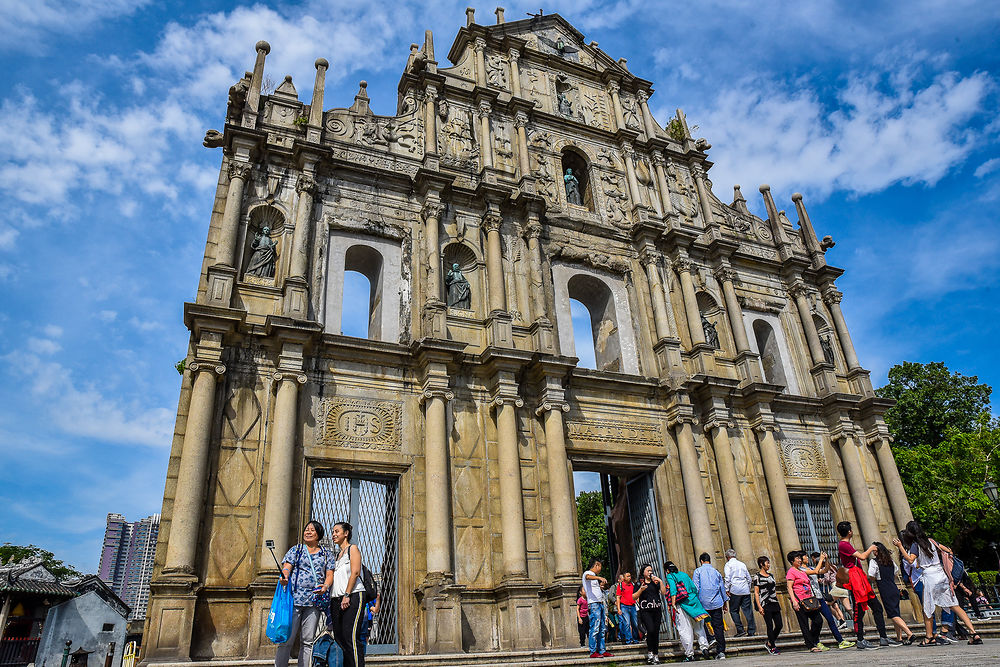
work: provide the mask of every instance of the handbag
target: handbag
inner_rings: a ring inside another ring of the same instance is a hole
[[[277,644],[286,642],[291,634],[293,611],[293,600],[289,584],[282,585],[279,581],[276,587],[269,614],[265,634],[270,641]]]
[[[800,604],[805,610],[810,612],[817,611],[821,608],[820,599],[814,596],[810,596],[800,600]]]

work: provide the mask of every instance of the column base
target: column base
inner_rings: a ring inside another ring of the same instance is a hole
[[[451,574],[430,573],[416,593],[423,610],[425,619],[425,653],[461,653],[463,649],[462,624],[462,593],[465,587],[454,584]]]
[[[521,177],[518,186],[522,193],[536,195],[536,182],[534,176],[527,175]]]
[[[309,303],[308,286],[304,278],[296,276],[292,276],[285,280],[284,289],[282,314],[286,317],[298,320],[308,320]]]
[[[819,396],[825,396],[838,392],[837,380],[834,365],[827,363],[821,363],[814,366],[810,369],[816,391]]]
[[[264,575],[257,578],[249,587],[251,595],[249,617],[248,659],[273,659],[277,647],[266,636],[265,631],[278,577],[272,574],[271,576]]]
[[[544,317],[540,317],[535,322],[530,325],[529,330],[534,342],[535,349],[540,352],[551,353],[555,354],[555,339],[553,327],[550,321]]]
[[[506,311],[495,310],[491,312],[487,320],[487,328],[489,332],[489,342],[491,346],[511,348],[515,346],[513,345],[512,322],[512,316]]]
[[[661,377],[669,377],[675,375],[686,375],[683,364],[681,352],[681,344],[679,339],[671,338],[662,338],[653,345],[653,348],[657,359]]]
[[[560,577],[551,585],[541,590],[541,597],[544,608],[542,614],[542,637],[544,643],[547,638],[553,648],[575,648],[578,644],[576,594],[579,588],[579,576],[575,575]]]
[[[760,355],[751,351],[746,351],[738,354],[735,359],[741,380],[741,386],[762,382],[764,381],[760,359]]]
[[[525,579],[519,580],[512,579],[506,581],[496,588],[496,596],[500,617],[500,646],[502,650],[516,650],[542,647],[541,616],[539,597],[540,586]]]
[[[235,282],[236,272],[235,268],[222,264],[217,264],[208,268],[207,275],[207,285],[206,300],[209,305],[217,306],[226,308],[230,307]]]
[[[447,338],[447,305],[442,301],[438,299],[429,299],[423,308],[422,318],[423,336],[427,338],[433,338],[442,339]]]
[[[715,375],[716,370],[715,361],[715,348],[706,343],[700,343],[693,346],[690,352],[690,358],[694,364],[695,368],[695,374]]]
[[[874,390],[870,378],[870,372],[862,368],[857,368],[849,371],[847,375],[848,382],[852,393],[858,394],[864,396],[874,396]]]
[[[143,663],[190,661],[192,636],[195,608],[201,584],[194,575],[177,573],[164,576],[151,584],[151,599],[148,611],[143,646]]]

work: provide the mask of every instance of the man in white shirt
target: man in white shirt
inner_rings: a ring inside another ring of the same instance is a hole
[[[591,658],[612,657],[612,653],[606,651],[605,640],[606,613],[605,598],[601,586],[607,586],[607,580],[599,575],[603,566],[599,559],[593,559],[582,578],[582,585],[587,599],[589,618],[589,647],[591,651]]]
[[[730,614],[734,622],[737,633],[736,637],[748,635],[756,635],[756,628],[751,599],[751,576],[747,567],[744,563],[737,559],[735,550],[730,549],[725,552],[727,561],[724,567],[724,576],[726,591],[730,597]],[[741,610],[746,620],[746,632],[740,615]]]

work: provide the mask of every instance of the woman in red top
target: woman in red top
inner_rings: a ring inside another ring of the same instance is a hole
[[[587,641],[589,630],[589,611],[584,589],[581,587],[578,592],[578,598],[576,603],[578,607],[577,621],[581,647],[587,646]]]
[[[786,573],[786,579],[789,597],[798,620],[806,646],[814,653],[830,650],[819,643],[819,637],[823,621],[819,606],[809,611],[802,602],[809,598],[814,598],[809,578],[800,568],[805,552],[801,551],[792,551],[787,554],[787,559],[791,566]]]

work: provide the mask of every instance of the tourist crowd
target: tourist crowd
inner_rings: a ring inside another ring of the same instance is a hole
[[[876,650],[884,647],[949,645],[966,638],[971,645],[983,642],[959,600],[967,600],[978,617],[981,599],[959,559],[947,548],[926,535],[919,523],[911,520],[889,547],[879,542],[858,548],[850,522],[843,521],[836,525],[840,538],[835,559],[826,553],[797,550],[786,554],[785,588],[806,649],[818,653],[832,650],[819,639],[825,622],[837,649]],[[699,555],[699,565],[690,576],[670,561],[664,562],[662,579],[651,564],[643,564],[635,581],[631,572],[622,572],[613,586],[601,575],[603,562],[594,558],[583,575],[577,603],[580,646],[589,646],[591,658],[611,657],[605,642],[616,639],[626,645],[645,641],[648,664],[659,664],[659,637],[663,613],[669,614],[687,660],[726,658],[726,612],[731,617],[736,637],[757,635],[756,613],[761,615],[765,628],[763,645],[771,655],[780,653],[776,642],[784,627],[778,587],[769,556],[757,557],[755,575],[731,548],[721,573],[712,564],[709,553]],[[919,642],[900,615],[901,600],[914,596],[913,612],[923,619],[926,634]],[[864,624],[867,613],[873,620],[878,639],[867,639]],[[934,615],[940,609],[940,624]],[[894,636],[888,633],[887,618]]]

